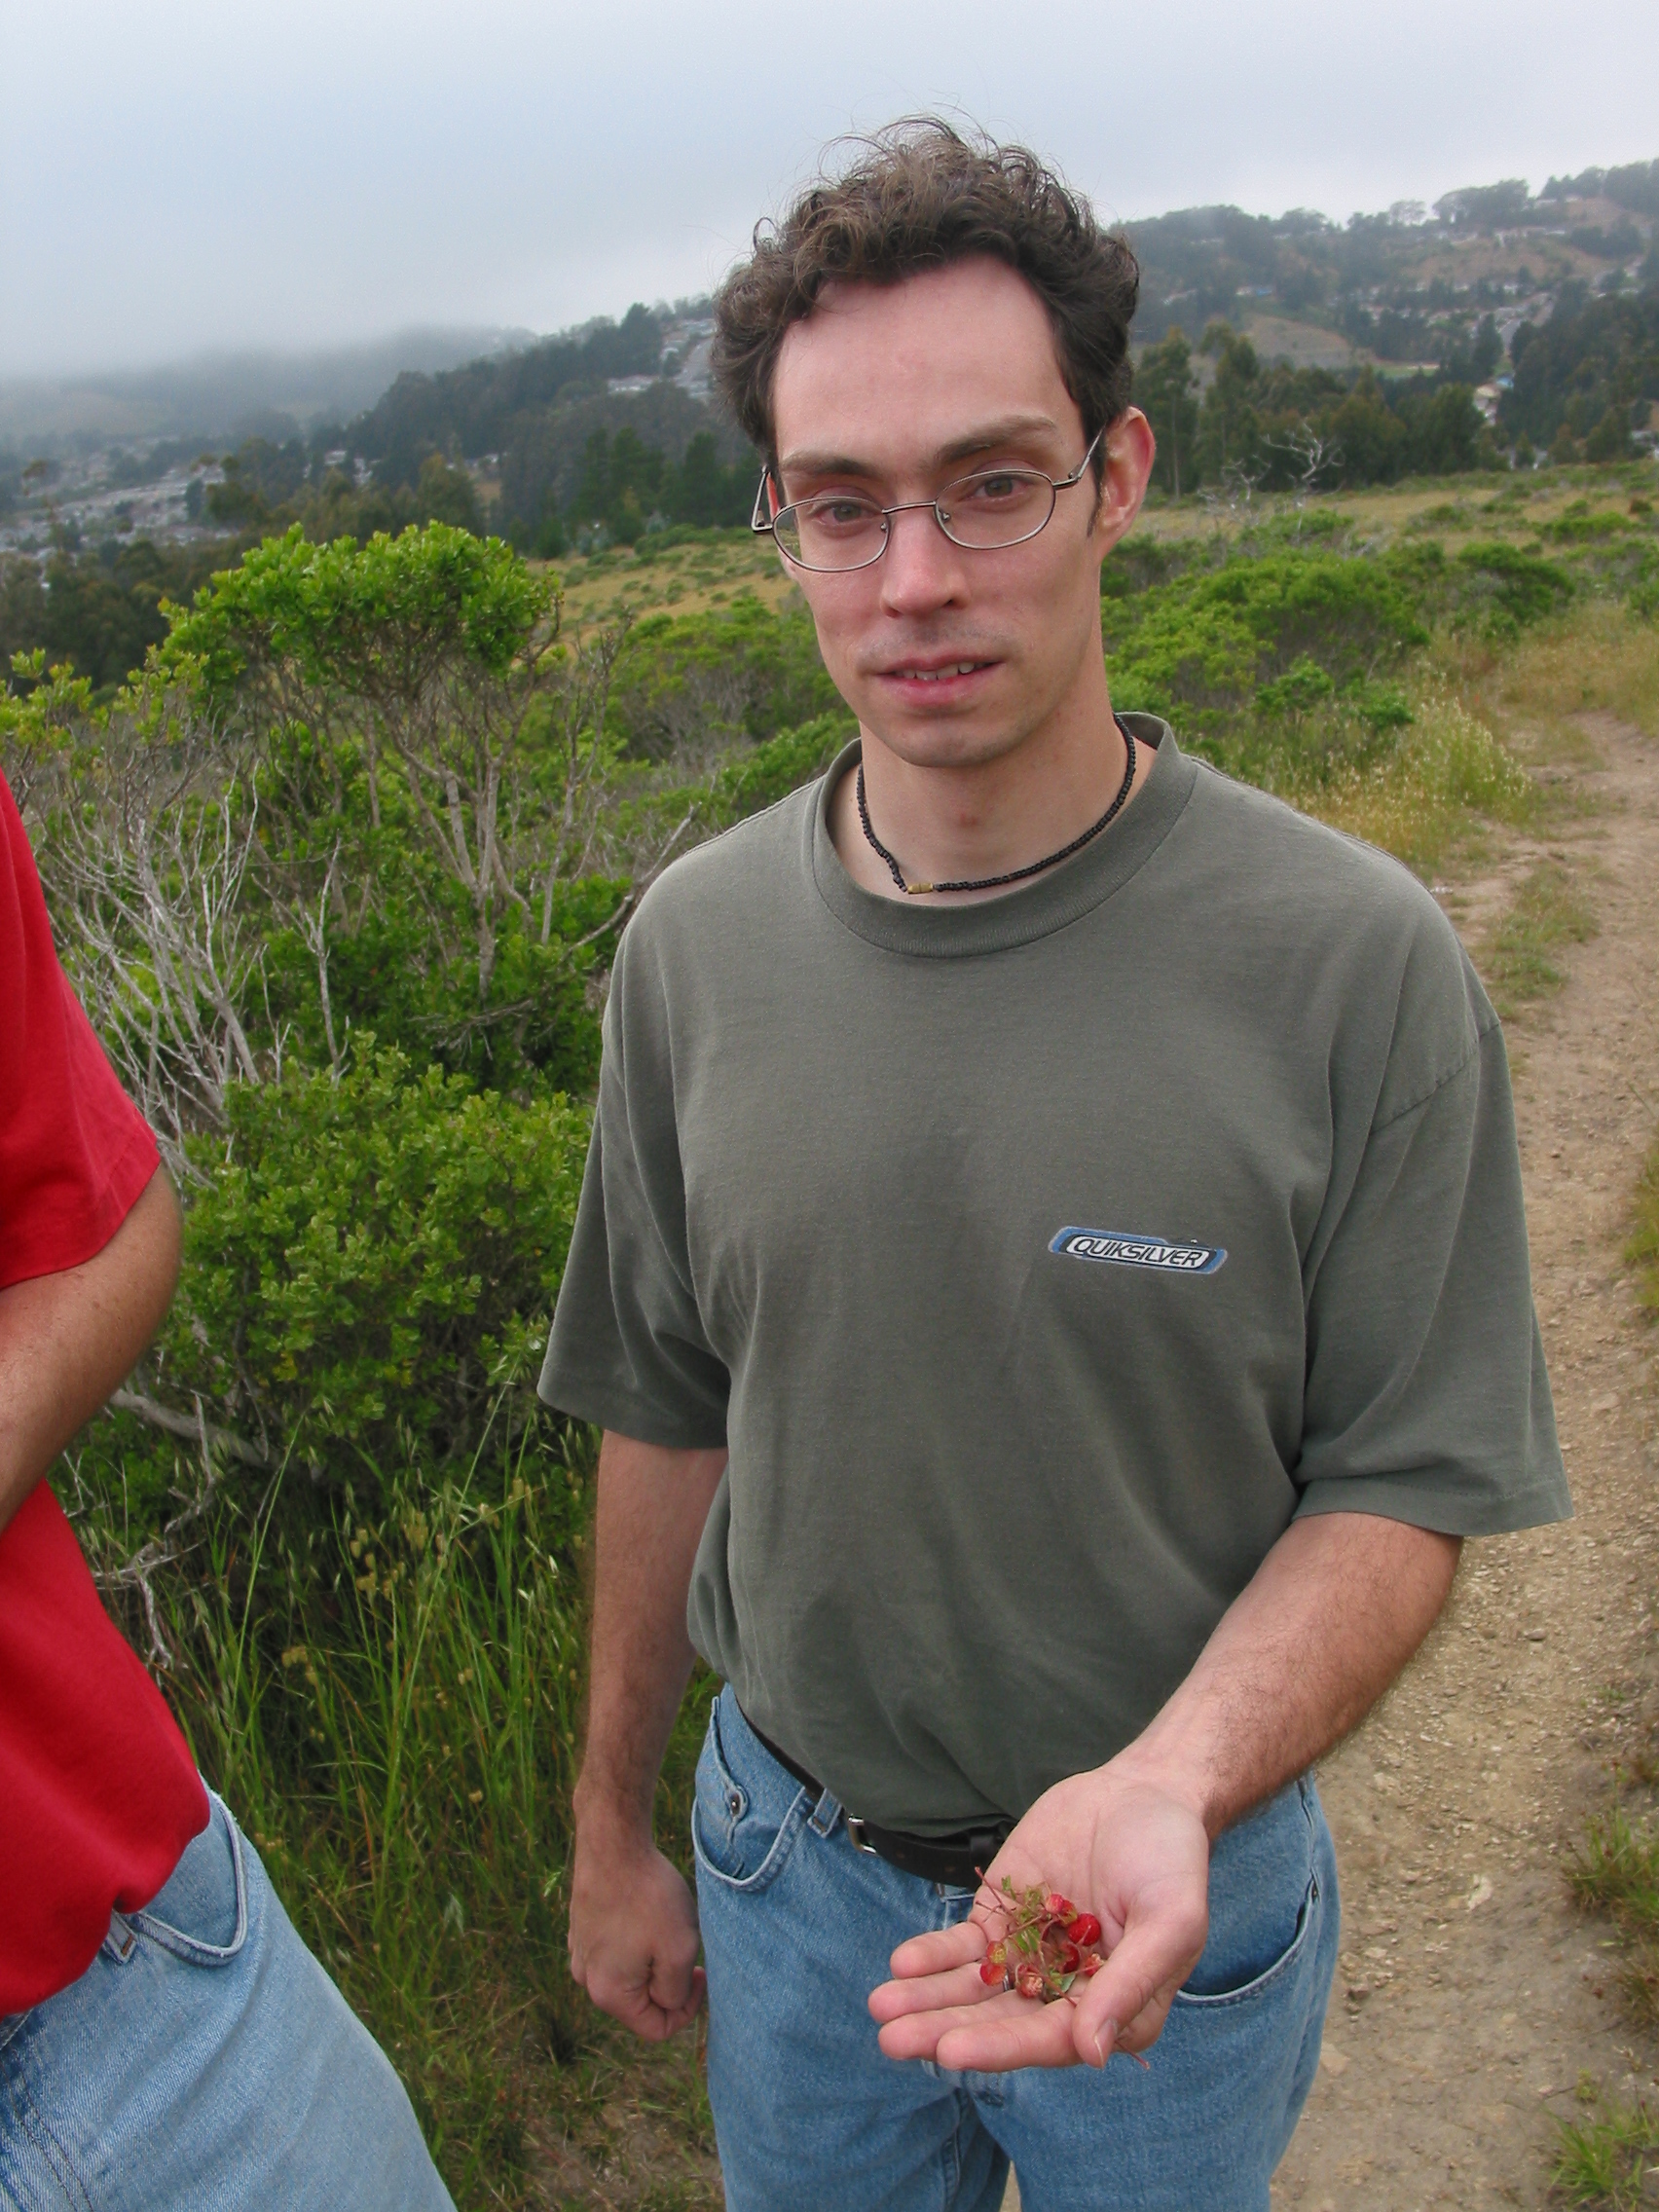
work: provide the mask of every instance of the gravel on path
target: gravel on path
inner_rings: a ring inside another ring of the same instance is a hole
[[[1561,1866],[1587,1815],[1608,1799],[1608,1762],[1654,1680],[1654,1349],[1622,1261],[1633,1190],[1659,1121],[1659,746],[1607,718],[1585,718],[1602,761],[1579,778],[1601,808],[1554,843],[1585,875],[1601,934],[1566,955],[1567,983],[1537,1014],[1511,1027],[1534,1285],[1577,1517],[1567,1526],[1469,1543],[1451,1605],[1417,1662],[1358,1732],[1323,1764],[1319,1781],[1340,1852],[1345,1939],[1318,2083],[1272,2192],[1284,2212],[1405,2212],[1547,2204],[1555,2117],[1572,2116],[1581,2073],[1626,2103],[1658,2091],[1653,2053],[1621,2010],[1609,1928],[1570,1905]]]

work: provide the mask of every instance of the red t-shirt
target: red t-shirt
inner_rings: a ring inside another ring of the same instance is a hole
[[[164,1887],[187,1842],[206,1825],[207,1801],[184,1739],[145,1668],[103,1611],[76,1538],[48,1484],[41,1482],[0,1534],[0,2015],[23,2010],[81,1976],[107,1932],[112,1908],[136,1911]],[[121,1088],[57,962],[37,872],[11,792],[0,775],[0,1289],[86,1262],[107,1244],[159,1166],[153,1136]]]

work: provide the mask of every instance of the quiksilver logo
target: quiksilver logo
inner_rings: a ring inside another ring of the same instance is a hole
[[[1149,1235],[1067,1227],[1058,1232],[1049,1246],[1052,1253],[1081,1260],[1193,1274],[1212,1274],[1220,1269],[1228,1255],[1223,1248]]]

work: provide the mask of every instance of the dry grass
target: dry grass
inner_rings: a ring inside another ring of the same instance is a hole
[[[1463,697],[1502,732],[1512,747],[1532,763],[1589,764],[1595,746],[1580,718],[1604,713],[1659,737],[1659,628],[1613,602],[1591,600],[1580,603],[1566,619],[1508,645],[1465,638],[1441,646],[1441,665]]]
[[[654,538],[645,538],[638,549],[616,546],[590,558],[573,558],[554,565],[563,585],[567,619],[577,629],[617,618],[622,612],[684,614],[719,610],[743,593],[753,594],[776,609],[796,590],[769,543],[745,532],[707,532],[660,550]]]
[[[1319,820],[1384,849],[1422,873],[1434,869],[1484,822],[1521,824],[1535,806],[1535,785],[1495,734],[1440,678],[1432,673],[1414,697],[1414,719],[1397,747],[1381,760],[1303,783],[1293,779],[1277,785],[1279,794]]]
[[[1548,469],[1530,476],[1495,475],[1412,480],[1406,485],[1314,495],[1299,509],[1309,519],[1335,515],[1376,545],[1428,530],[1452,551],[1470,538],[1531,537],[1584,498],[1622,510],[1629,499],[1624,473],[1584,468]],[[1201,494],[1154,503],[1146,511],[1136,530],[1167,542],[1218,531],[1229,537],[1271,519],[1292,517],[1299,511],[1291,494],[1257,495],[1247,508],[1206,503]]]
[[[1506,1021],[1513,1018],[1527,1006],[1554,992],[1566,978],[1556,960],[1567,944],[1586,942],[1598,933],[1598,922],[1575,874],[1561,857],[1546,857],[1535,864],[1519,885],[1512,903],[1482,951],[1481,970],[1498,1013]]]

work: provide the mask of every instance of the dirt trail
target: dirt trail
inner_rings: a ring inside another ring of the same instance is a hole
[[[1535,1290],[1578,1518],[1565,1527],[1470,1544],[1448,1615],[1399,1687],[1320,1774],[1343,1871],[1345,1941],[1319,2082],[1272,2194],[1286,2212],[1392,2212],[1548,2203],[1552,2114],[1569,2115],[1581,2070],[1623,2100],[1656,2093],[1650,2053],[1621,2013],[1604,1926],[1572,1910],[1559,1871],[1562,1855],[1607,1789],[1607,1760],[1629,1721],[1628,1698],[1652,1679],[1656,1551],[1653,1350],[1621,1261],[1632,1190],[1659,1117],[1659,747],[1608,718],[1587,719],[1603,763],[1577,778],[1605,809],[1552,844],[1585,872],[1602,934],[1567,955],[1567,983],[1535,1016],[1511,1026]],[[1496,902],[1490,882],[1450,903],[1472,937]]]

